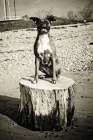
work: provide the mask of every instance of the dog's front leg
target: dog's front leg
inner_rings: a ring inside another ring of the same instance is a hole
[[[35,76],[33,84],[34,82],[34,84],[38,83],[38,79],[39,67],[40,62],[38,58],[36,56],[35,59]]]
[[[52,83],[55,84],[57,83],[56,78],[56,68],[55,61],[55,57],[52,57],[52,64],[53,76]]]

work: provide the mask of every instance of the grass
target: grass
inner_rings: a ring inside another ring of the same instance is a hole
[[[33,22],[29,21],[20,20],[18,21],[14,21],[4,22],[0,22],[0,32],[9,31],[21,29],[32,28],[36,27],[35,26],[35,24]]]
[[[0,32],[9,31],[21,29],[25,29],[34,28],[37,26],[32,22],[34,21],[26,20],[28,21],[22,20],[17,20],[19,21],[14,21],[4,22],[0,22]],[[52,24],[53,26],[64,25],[70,24],[83,23],[83,21],[72,21],[68,19],[64,18],[57,18],[56,21],[55,20]]]

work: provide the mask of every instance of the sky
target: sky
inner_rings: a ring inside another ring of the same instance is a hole
[[[50,11],[51,9],[51,14],[55,16],[61,17],[66,16],[67,12],[71,10],[75,12],[78,10],[78,7],[82,7],[88,3],[90,1],[88,0],[15,0],[16,8],[16,14],[17,16],[21,16],[28,15],[30,17],[37,16],[37,13],[40,13],[38,12],[43,10],[46,11]],[[0,19],[1,21],[4,17],[4,9],[3,2],[6,0],[0,0]],[[15,15],[14,10],[14,0],[8,0],[9,2],[10,8],[10,12],[13,17]],[[43,13],[42,11],[41,13]]]

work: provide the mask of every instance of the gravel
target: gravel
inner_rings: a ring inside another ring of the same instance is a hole
[[[62,71],[80,71],[93,70],[93,44],[90,42],[93,42],[93,23],[88,23],[90,24],[77,24],[77,27],[73,25],[74,26],[68,25],[69,26],[64,26],[64,29],[61,25],[58,29],[57,27],[52,27],[51,32],[52,39],[53,39],[56,46],[56,49],[58,57],[59,58],[61,63]],[[37,36],[37,31],[32,29],[23,30],[17,30],[5,32],[0,33],[0,70],[2,71],[8,69],[19,67],[25,67],[34,66],[34,59],[33,48],[36,36]]]

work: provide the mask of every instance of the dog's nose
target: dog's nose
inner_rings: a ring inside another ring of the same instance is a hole
[[[43,28],[46,27],[46,23],[44,23],[43,26]]]

